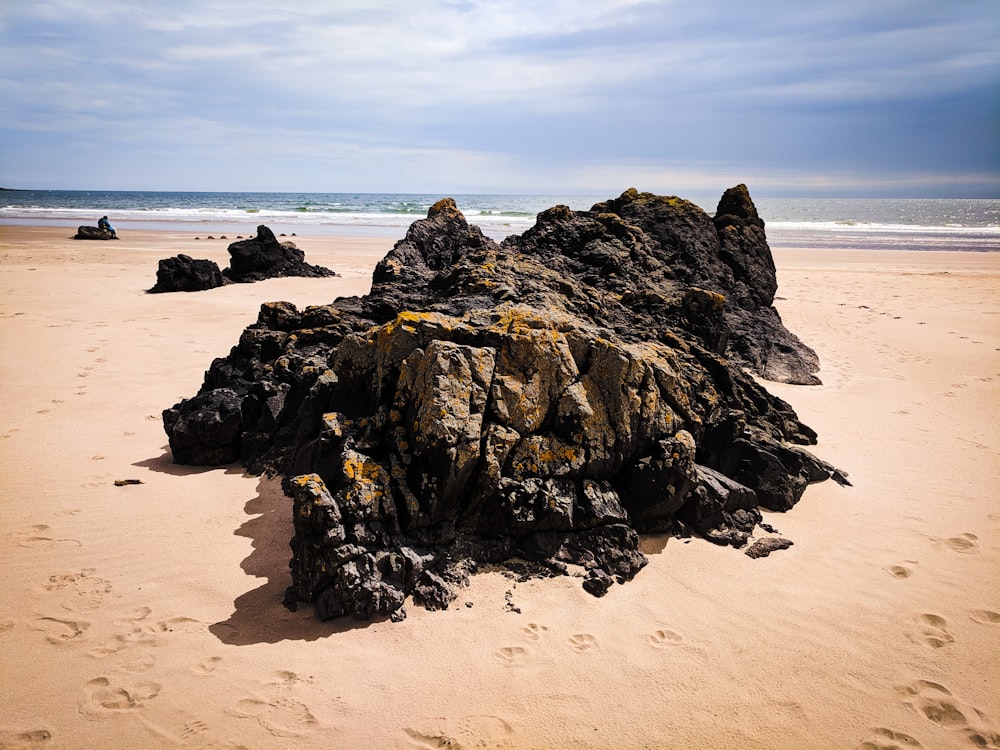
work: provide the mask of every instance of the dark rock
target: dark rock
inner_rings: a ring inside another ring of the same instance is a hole
[[[221,271],[214,261],[202,259],[196,260],[184,254],[179,254],[175,257],[159,260],[156,285],[148,291],[152,293],[171,292],[186,292],[201,291],[218,287],[226,283]]]
[[[599,569],[595,569],[590,571],[583,581],[583,588],[589,593],[597,597],[601,597],[605,595],[612,585],[614,585],[614,580],[605,572]]]
[[[280,243],[268,227],[260,225],[256,237],[232,243],[228,248],[231,258],[230,266],[220,272],[216,262],[208,260],[194,260],[183,254],[159,261],[156,284],[149,292],[198,291],[214,288],[230,282],[247,283],[272,278],[289,276],[319,278],[336,276],[335,272],[323,267],[304,263],[304,253],[291,242]]]
[[[792,541],[788,539],[779,537],[768,537],[756,541],[745,550],[745,554],[754,559],[765,557],[775,551],[786,549],[793,545]]]
[[[304,253],[291,242],[280,243],[268,227],[260,224],[255,238],[235,242],[229,245],[228,250],[231,257],[230,266],[222,272],[230,280],[240,283],[257,281],[270,278],[290,276],[319,278],[336,276],[335,272],[323,267],[309,264],[304,262]]]
[[[243,399],[236,391],[226,388],[218,388],[199,394],[163,411],[162,418],[168,435],[170,448],[175,462],[193,465],[224,465],[238,460],[242,425],[242,409]]]
[[[712,543],[740,547],[744,546],[753,530],[761,521],[756,493],[751,489],[720,473],[704,466],[697,466],[697,484],[689,494],[678,516]]]
[[[767,392],[744,368],[809,382],[809,350],[784,328],[771,305],[777,280],[762,224],[743,186],[727,191],[714,220],[688,201],[629,191],[586,212],[552,207],[527,232],[497,244],[469,225],[451,198],[437,202],[376,267],[370,294],[300,311],[288,302],[267,303],[228,357],[213,361],[199,395],[164,412],[164,423],[177,462],[222,464],[237,457],[253,472],[283,473],[295,523],[288,600],[313,602],[319,617],[403,617],[406,596],[431,609],[445,609],[479,564],[514,564],[527,575],[568,574],[571,565],[585,569],[584,588],[598,596],[635,576],[648,561],[639,549],[639,533],[671,531],[741,547],[761,521],[760,508],[788,510],[808,484],[843,474],[799,447],[817,441],[788,404]],[[231,245],[234,267],[251,274],[268,265],[259,259],[267,247],[293,254],[262,226],[257,240]]]
[[[83,240],[110,240],[115,238],[110,231],[94,226],[79,226],[76,234],[72,239]]]

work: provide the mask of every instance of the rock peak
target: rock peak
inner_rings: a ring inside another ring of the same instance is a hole
[[[717,217],[728,215],[735,216],[742,219],[762,223],[747,188],[746,184],[740,184],[726,190],[719,202],[716,212]]]
[[[464,220],[464,216],[458,208],[454,199],[450,197],[446,197],[441,199],[432,205],[428,211],[427,218],[430,219],[439,215],[453,216]]]

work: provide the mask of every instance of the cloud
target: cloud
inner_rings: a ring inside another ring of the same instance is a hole
[[[942,188],[954,191],[958,174],[977,189],[1000,169],[995,141],[1000,95],[1000,20],[989,0],[943,3],[918,0],[848,0],[820,5],[787,0],[758,4],[721,0],[619,0],[588,4],[570,0],[428,0],[424,2],[341,0],[335,4],[260,0],[175,0],[168,11],[124,1],[43,0],[3,6],[0,23],[0,184],[65,184],[58,172],[42,174],[31,166],[53,148],[67,155],[96,144],[143,159],[148,188],[160,187],[178,168],[141,157],[142,153],[190,155],[190,187],[222,181],[240,159],[278,172],[294,190],[328,183],[327,168],[348,191],[352,180],[392,191],[395,178],[410,188],[455,178],[489,188],[571,187],[646,169],[696,184],[699,172],[768,173],[790,185],[834,185],[833,171],[868,187],[882,169],[885,189],[913,184],[909,174],[940,175]],[[135,182],[124,166],[103,179]],[[949,132],[962,141],[940,144]]]

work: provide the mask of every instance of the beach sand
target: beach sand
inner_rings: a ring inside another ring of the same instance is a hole
[[[180,252],[228,264],[227,240],[197,240],[189,233],[124,232],[119,242],[73,242],[64,229],[0,227],[0,577],[0,748],[960,748],[1000,746],[1000,254],[777,250],[779,309],[786,323],[820,355],[822,387],[770,386],[821,436],[814,453],[848,472],[855,486],[814,485],[790,513],[765,515],[795,546],[760,561],[701,540],[649,537],[642,542],[651,562],[633,581],[595,599],[573,578],[518,583],[496,572],[477,575],[448,612],[428,612],[410,605],[403,623],[318,622],[307,605],[292,614],[280,605],[288,579],[290,507],[275,481],[247,475],[237,466],[214,469],[175,466],[167,449],[160,411],[195,393],[212,358],[225,355],[265,301],[288,300],[301,307],[367,291],[373,267],[394,240],[297,236],[307,260],[341,272],[335,279],[280,279],[195,293],[149,295],[158,260]]]

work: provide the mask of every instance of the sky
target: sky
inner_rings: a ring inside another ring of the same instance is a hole
[[[1000,197],[1000,2],[996,0],[757,0],[164,0],[0,0],[0,187],[46,189],[578,194],[617,194],[629,186],[660,193],[719,192],[742,181],[760,196]]]

